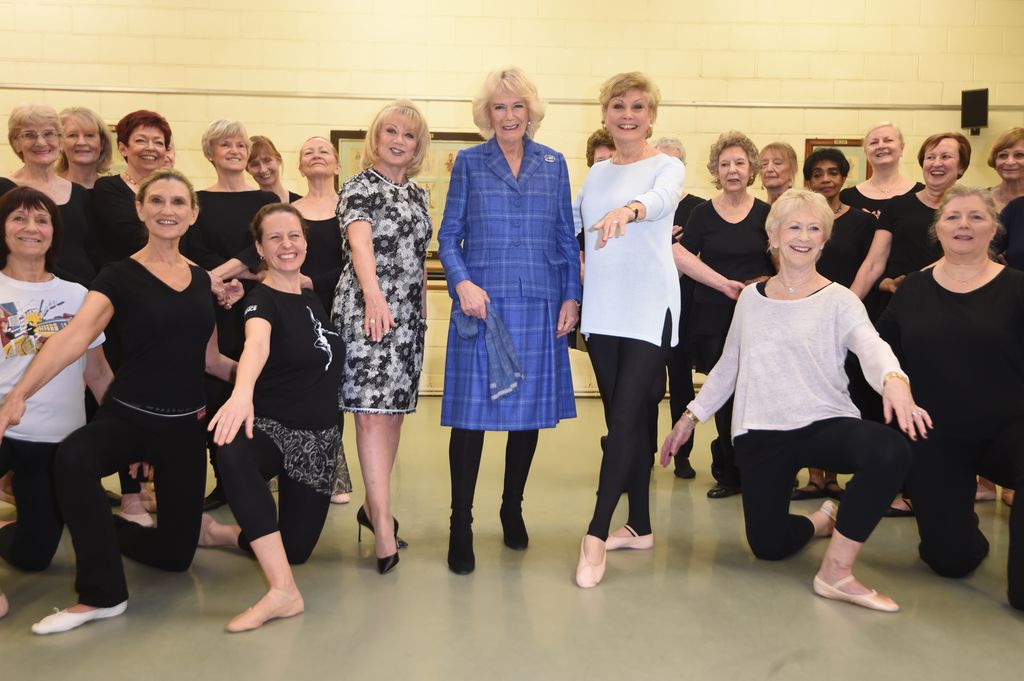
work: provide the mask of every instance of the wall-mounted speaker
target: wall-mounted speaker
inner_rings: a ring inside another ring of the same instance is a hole
[[[989,89],[982,89],[966,90],[962,91],[961,106],[961,128],[971,128],[971,135],[980,135],[980,127],[988,127],[988,111]]]

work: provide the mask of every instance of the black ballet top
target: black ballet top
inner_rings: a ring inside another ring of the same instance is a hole
[[[214,315],[209,276],[201,269],[191,265],[192,280],[183,291],[175,291],[135,259],[127,258],[106,266],[95,278],[91,288],[111,299],[121,350],[120,365],[110,389],[109,397],[148,411],[171,416],[195,411],[205,404],[204,379],[206,348],[214,326]]]
[[[68,203],[58,205],[63,227],[63,237],[59,246],[58,260],[57,264],[63,277],[87,287],[97,273],[89,252],[94,250],[94,231],[90,208],[89,190],[76,183],[71,183],[72,188]],[[0,195],[19,186],[13,181],[5,177],[0,179]]]
[[[954,427],[970,429],[973,434],[991,432],[1009,419],[1024,416],[1024,273],[1006,267],[993,280],[969,293],[953,293],[935,282],[932,270],[910,273],[897,290],[877,325],[880,334],[892,347],[910,379],[915,401],[929,411],[935,423],[958,424]]]
[[[136,195],[120,175],[112,175],[98,178],[92,191],[92,206],[96,221],[99,261],[101,266],[127,257],[140,250],[148,242],[148,231],[139,218],[136,208]]]
[[[872,214],[851,207],[834,221],[831,237],[826,243],[816,267],[818,272],[830,280],[847,287],[851,286],[858,270],[866,257],[879,222]]]
[[[885,199],[874,199],[867,197],[861,193],[857,187],[849,187],[841,191],[839,197],[841,202],[846,204],[854,208],[858,208],[873,214],[877,217],[885,206],[893,197]],[[902,195],[913,194],[925,188],[924,184],[920,182],[916,182],[914,186],[907,192]]]
[[[924,204],[914,192],[891,199],[883,210],[878,223],[878,229],[890,231],[892,235],[892,244],[884,276],[893,278],[919,270],[933,263],[942,256],[941,246],[929,236],[929,229],[934,219],[935,209]]]
[[[312,430],[324,430],[336,425],[338,417],[338,396],[345,360],[345,345],[330,322],[315,293],[305,290],[300,294],[287,293],[259,284],[244,300],[245,321],[255,318],[264,319],[271,325],[270,349],[268,358],[255,384],[253,402],[256,415],[273,419],[290,428]]]
[[[314,289],[324,309],[329,311],[333,309],[333,301],[336,288],[339,281],[345,257],[338,218],[333,216],[324,220],[305,220],[308,230],[306,257],[301,269],[302,273],[313,279]]]

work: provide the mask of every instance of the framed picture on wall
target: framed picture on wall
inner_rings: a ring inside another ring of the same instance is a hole
[[[460,150],[483,142],[483,138],[477,133],[432,132],[429,152],[421,170],[413,180],[427,192],[433,228],[427,255],[427,265],[428,277],[432,280],[443,280],[444,276],[437,254],[438,249],[437,234],[443,214],[452,170],[456,156]],[[340,183],[361,172],[365,130],[334,130],[329,137],[338,150],[340,162]]]
[[[866,159],[861,138],[846,138],[836,137],[834,138],[811,138],[805,140],[804,159],[817,149],[830,148],[837,148],[844,154],[850,164],[850,171],[845,183],[844,188],[853,186],[871,177],[872,170]]]

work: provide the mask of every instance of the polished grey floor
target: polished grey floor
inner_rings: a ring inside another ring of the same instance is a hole
[[[978,505],[982,526],[994,548],[978,573],[958,582],[935,577],[917,558],[914,520],[884,520],[866,547],[857,572],[863,581],[892,595],[904,608],[898,615],[879,614],[814,597],[809,585],[825,546],[820,541],[787,562],[756,562],[744,542],[739,497],[710,502],[707,445],[714,429],[703,425],[694,457],[698,479],[685,482],[658,468],[652,481],[652,509],[656,538],[654,551],[610,554],[605,582],[592,591],[579,590],[572,581],[579,543],[592,510],[600,455],[597,439],[603,431],[600,402],[579,400],[580,417],[542,434],[525,507],[532,545],[523,553],[504,548],[498,518],[504,436],[488,436],[476,503],[476,573],[454,576],[446,568],[448,510],[447,429],[438,428],[439,399],[423,398],[420,412],[407,419],[394,481],[396,511],[409,546],[393,574],[376,574],[371,541],[357,544],[355,516],[361,486],[351,429],[345,436],[357,489],[354,504],[333,508],[320,543],[310,562],[294,571],[308,608],[303,616],[242,635],[223,634],[223,624],[261,595],[265,587],[256,563],[236,552],[203,549],[188,572],[170,575],[125,561],[132,595],[127,615],[50,637],[32,636],[28,627],[55,606],[71,605],[73,554],[66,534],[52,568],[41,574],[21,574],[0,563],[0,585],[11,599],[12,613],[0,622],[0,679],[141,679],[488,679],[916,679],[1015,678],[1024,663],[1024,617],[1004,603],[1008,508],[999,502]],[[12,507],[0,504],[0,519],[14,516]],[[809,511],[815,502],[793,504]]]

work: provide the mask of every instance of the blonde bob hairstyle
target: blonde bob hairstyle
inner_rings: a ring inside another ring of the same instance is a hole
[[[750,175],[748,179],[747,186],[753,185],[759,171],[759,151],[751,139],[741,132],[731,130],[721,134],[716,142],[711,145],[707,167],[714,185],[718,189],[722,189],[721,183],[718,172],[719,159],[723,151],[731,147],[740,147],[746,154],[750,168]]]
[[[244,140],[247,150],[250,146],[250,141],[245,127],[241,122],[236,120],[219,119],[212,122],[202,136],[202,150],[205,157],[212,163],[212,149],[217,143],[226,138],[238,136]]]
[[[96,162],[96,171],[101,174],[110,169],[113,151],[113,139],[103,119],[93,110],[83,107],[70,107],[62,110],[58,115],[62,125],[66,125],[67,121],[72,119],[84,126],[91,124],[97,129],[100,143],[100,152]],[[63,145],[57,167],[58,172],[66,172],[70,166]]]
[[[376,114],[367,132],[364,142],[362,165],[363,169],[369,168],[379,161],[380,157],[377,148],[378,139],[383,125],[390,119],[396,117],[404,118],[416,131],[417,147],[412,159],[406,169],[406,178],[412,178],[419,172],[426,158],[430,143],[430,134],[426,120],[421,112],[414,103],[408,100],[398,100],[386,106]]]
[[[826,243],[831,236],[834,219],[834,214],[826,199],[820,194],[805,189],[793,188],[783,193],[772,206],[766,220],[765,227],[770,243],[773,238],[777,238],[781,227],[792,213],[805,208],[811,210],[818,222],[823,232]],[[772,254],[777,254],[778,248],[770,247]]]
[[[994,259],[997,254],[995,244],[999,242],[1005,233],[1005,229],[999,218],[999,212],[990,191],[985,189],[956,184],[947,190],[943,196],[934,214],[934,219],[928,231],[930,243],[938,243],[936,229],[949,203],[955,199],[971,197],[977,197],[982,200],[991,221],[995,227],[994,236],[988,247],[990,257]]]
[[[504,92],[522,98],[527,105],[528,119],[525,135],[532,139],[538,130],[545,115],[546,107],[539,97],[537,88],[519,67],[509,67],[489,73],[476,97],[472,101],[473,120],[483,137],[489,140],[495,133],[491,122],[489,109],[492,99]]]
[[[652,127],[647,130],[647,138],[651,137],[653,133],[653,125],[656,121],[658,108],[661,98],[660,90],[650,77],[641,72],[627,72],[614,75],[605,81],[600,88],[599,97],[602,113],[606,111],[612,99],[622,96],[630,90],[638,90],[644,93],[649,108]]]
[[[1024,140],[1024,127],[1013,127],[999,135],[993,144],[988,156],[987,162],[990,168],[995,169],[995,165],[996,159],[999,153],[1014,146],[1018,143]]]
[[[901,130],[893,123],[889,121],[881,121],[872,126],[866,133],[862,141],[862,147],[866,150],[871,133],[883,127],[892,127],[900,144],[901,149],[905,148],[905,141]]]
[[[33,125],[52,125],[61,137],[63,136],[63,128],[59,117],[55,109],[49,105],[32,103],[17,105],[11,112],[8,123],[8,139],[10,146],[14,149],[14,143],[20,133],[27,127]],[[14,150],[18,158],[24,161],[24,154],[19,150]]]

